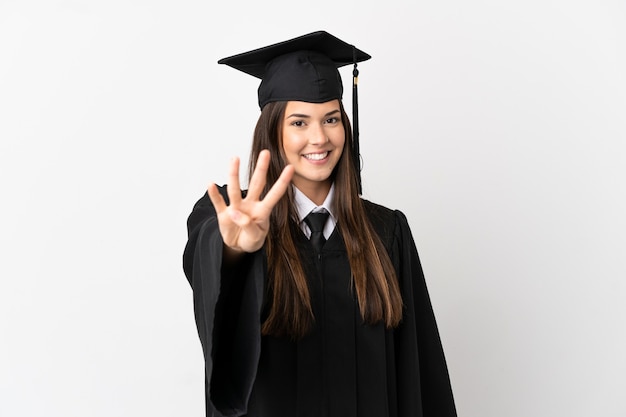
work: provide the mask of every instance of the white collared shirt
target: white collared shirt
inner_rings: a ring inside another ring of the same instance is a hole
[[[323,232],[325,238],[328,239],[334,230],[337,222],[331,208],[334,197],[334,183],[333,183],[325,200],[319,207],[313,202],[296,187],[293,186],[296,209],[297,209],[299,224],[302,230],[307,237],[310,238],[311,232],[308,226],[304,221],[304,218],[311,212],[318,212],[324,209],[330,214],[328,219],[325,224]]]

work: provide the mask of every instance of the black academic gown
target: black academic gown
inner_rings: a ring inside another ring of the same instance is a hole
[[[398,276],[404,307],[403,320],[397,328],[389,330],[382,325],[366,325],[362,321],[350,282],[350,269],[343,240],[337,227],[329,238],[320,255],[316,255],[304,234],[299,234],[296,242],[307,276],[315,319],[312,332],[299,341],[260,335],[260,327],[265,314],[266,258],[263,250],[247,255],[231,269],[223,268],[221,264],[223,244],[212,205],[207,194],[197,203],[188,220],[189,239],[184,255],[184,270],[193,290],[195,316],[206,364],[206,416],[293,417],[451,417],[456,415],[445,359],[418,255],[406,218],[402,213],[365,201],[366,211],[389,254]]]

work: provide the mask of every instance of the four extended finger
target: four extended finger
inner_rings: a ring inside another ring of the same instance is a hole
[[[246,197],[254,200],[258,200],[266,184],[267,180],[267,173],[269,165],[270,158],[270,154],[268,150],[262,150],[259,154],[256,165],[254,171],[250,180],[248,192]]]
[[[216,184],[212,183],[208,187],[207,191],[210,199],[215,209],[218,214],[226,210],[227,206],[222,196],[219,192],[217,188]]]

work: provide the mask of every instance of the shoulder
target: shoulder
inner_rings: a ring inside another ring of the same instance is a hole
[[[393,223],[395,215],[394,214],[395,211],[391,209],[381,205],[372,202],[368,200],[362,199],[365,211],[370,221],[374,224],[380,223],[381,226],[387,224]]]
[[[372,202],[368,200],[362,199],[365,211],[374,229],[387,247],[393,241],[396,236],[403,233],[403,231],[408,229],[408,223],[405,215],[399,210],[391,209],[381,205]]]
[[[190,215],[189,215],[187,223],[189,232],[197,227],[208,219],[212,218],[216,215],[214,207],[206,191],[203,196],[196,202]],[[218,186],[218,190],[227,204],[229,204],[229,200],[227,192],[227,185],[222,186]],[[247,190],[242,190],[242,197],[245,197]]]
[[[402,211],[395,209],[391,209],[381,205],[375,203],[365,199],[362,199],[366,213],[371,222],[386,224],[394,224],[400,222],[407,222],[406,217]]]

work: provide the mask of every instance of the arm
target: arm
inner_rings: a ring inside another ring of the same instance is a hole
[[[211,184],[209,190],[195,206],[188,220],[189,239],[183,257],[184,272],[193,289],[194,313],[205,359],[207,416],[240,416],[246,413],[247,405],[254,381],[260,352],[260,315],[264,289],[265,269],[262,248],[267,231],[271,209],[284,193],[289,183],[293,170],[289,166],[263,200],[258,200],[264,185],[269,153],[262,152],[247,194],[240,193],[238,177],[238,160],[234,160],[231,169],[229,186],[220,188]]]
[[[398,377],[398,388],[407,390],[407,386],[417,388],[421,395],[417,396],[404,395],[399,410],[410,410],[421,409],[425,417],[456,417],[456,411],[445,358],[435,318],[418,254],[406,217],[401,212],[396,211],[395,253],[394,260],[399,270],[399,278],[405,309],[403,321],[396,332],[397,354],[402,363],[399,368]],[[408,413],[400,412],[400,415],[411,415]]]

